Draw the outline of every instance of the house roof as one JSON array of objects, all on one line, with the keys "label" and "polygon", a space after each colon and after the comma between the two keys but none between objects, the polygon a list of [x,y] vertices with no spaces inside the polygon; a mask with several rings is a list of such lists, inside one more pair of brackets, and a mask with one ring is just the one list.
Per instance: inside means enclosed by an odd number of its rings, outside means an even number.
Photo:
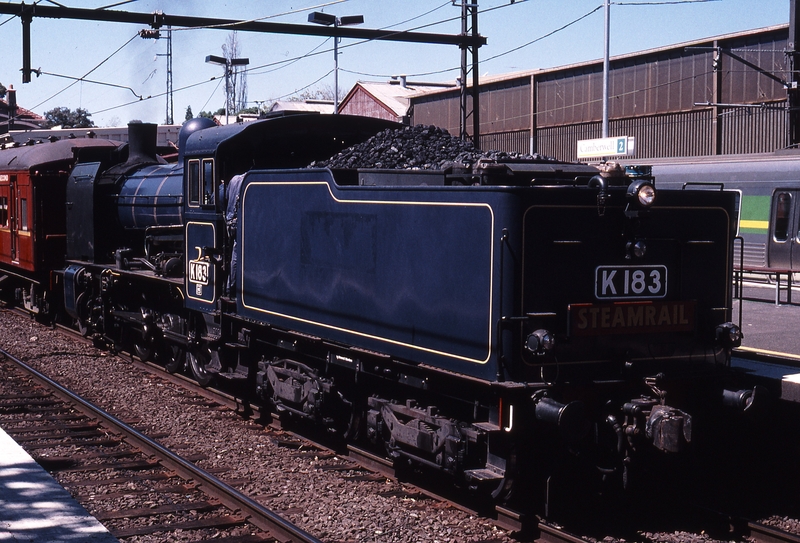
[{"label": "house roof", "polygon": [[345,106],[355,95],[359,89],[364,91],[374,99],[399,117],[406,116],[410,103],[409,98],[415,96],[443,88],[441,84],[408,83],[404,86],[396,82],[373,82],[359,81],[348,93],[346,97],[341,101],[340,108]]},{"label": "house roof", "polygon": [[[27,129],[36,129],[41,127],[45,120],[43,117],[27,109],[17,106],[14,118],[14,124],[16,128]],[[9,106],[7,100],[0,99],[0,133],[8,132]]]},{"label": "house roof", "polygon": [[294,111],[317,112],[328,114],[332,114],[334,110],[334,106],[333,101],[313,100],[308,100],[306,101],[277,101],[270,107],[269,112],[286,111]]}]

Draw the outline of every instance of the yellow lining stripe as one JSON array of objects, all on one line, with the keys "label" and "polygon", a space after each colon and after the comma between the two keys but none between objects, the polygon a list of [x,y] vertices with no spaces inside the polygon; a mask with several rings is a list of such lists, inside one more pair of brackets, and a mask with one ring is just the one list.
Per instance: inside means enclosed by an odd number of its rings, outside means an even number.
[{"label": "yellow lining stripe", "polygon": [[769,225],[769,221],[759,220],[745,220],[743,218],[740,222],[740,227],[745,228],[767,229]]},{"label": "yellow lining stripe", "polygon": [[753,348],[741,346],[734,350],[734,355],[737,350],[755,353],[773,355],[796,360],[800,360],[800,355],[788,353],[757,348]]}]

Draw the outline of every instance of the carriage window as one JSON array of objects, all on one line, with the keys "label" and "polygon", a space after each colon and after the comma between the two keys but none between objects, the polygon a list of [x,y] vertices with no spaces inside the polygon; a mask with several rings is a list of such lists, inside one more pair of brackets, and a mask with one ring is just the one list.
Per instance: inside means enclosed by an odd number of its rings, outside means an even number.
[{"label": "carriage window", "polygon": [[19,230],[24,231],[28,231],[28,218],[27,199],[23,198],[20,201],[19,229]]},{"label": "carriage window", "polygon": [[190,205],[199,205],[200,201],[200,165],[198,160],[190,160],[188,164],[188,183],[189,201]]},{"label": "carriage window", "polygon": [[8,228],[8,197],[0,197],[0,227],[4,228]]},{"label": "carriage window", "polygon": [[215,193],[214,184],[214,163],[213,159],[205,159],[203,162],[203,204],[208,205],[213,205]]},{"label": "carriage window", "polygon": [[791,195],[788,193],[779,193],[777,199],[776,204],[774,237],[776,241],[787,241],[789,234],[789,222],[791,206]]}]

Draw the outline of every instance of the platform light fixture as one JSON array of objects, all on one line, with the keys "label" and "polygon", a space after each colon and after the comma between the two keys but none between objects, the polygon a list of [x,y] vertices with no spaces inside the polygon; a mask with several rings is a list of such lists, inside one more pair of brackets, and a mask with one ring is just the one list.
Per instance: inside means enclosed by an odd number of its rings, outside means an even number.
[{"label": "platform light fixture", "polygon": [[225,110],[226,126],[229,121],[229,110],[228,106],[229,102],[229,82],[233,67],[236,66],[244,66],[249,64],[249,58],[227,58],[214,55],[209,55],[205,57],[205,62],[208,63],[220,65],[224,67],[225,85],[225,93],[226,97],[225,106]]},{"label": "platform light fixture", "polygon": [[[328,26],[332,25],[335,27],[363,24],[364,20],[363,15],[359,15],[345,16],[340,18],[331,14],[320,12],[312,12],[308,17],[308,22]],[[339,103],[338,88],[338,45],[340,38],[334,35],[334,61],[335,65],[334,70],[334,114],[338,114]]]}]

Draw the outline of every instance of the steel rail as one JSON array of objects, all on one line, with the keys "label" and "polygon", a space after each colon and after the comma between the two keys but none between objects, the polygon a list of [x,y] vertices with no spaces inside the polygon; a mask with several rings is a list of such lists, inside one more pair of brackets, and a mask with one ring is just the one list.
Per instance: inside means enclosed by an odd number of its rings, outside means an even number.
[{"label": "steel rail", "polygon": [[792,533],[756,522],[747,522],[745,535],[758,543],[800,543],[800,535]]},{"label": "steel rail", "polygon": [[321,541],[264,506],[223,482],[208,472],[177,455],[102,409],[92,404],[28,365],[5,350],[0,348],[0,357],[9,360],[31,375],[34,380],[53,391],[56,396],[75,404],[79,410],[91,417],[99,419],[124,436],[127,441],[147,454],[157,457],[162,465],[188,480],[193,480],[201,490],[232,510],[242,512],[248,521],[283,542],[310,543],[323,543]]}]

